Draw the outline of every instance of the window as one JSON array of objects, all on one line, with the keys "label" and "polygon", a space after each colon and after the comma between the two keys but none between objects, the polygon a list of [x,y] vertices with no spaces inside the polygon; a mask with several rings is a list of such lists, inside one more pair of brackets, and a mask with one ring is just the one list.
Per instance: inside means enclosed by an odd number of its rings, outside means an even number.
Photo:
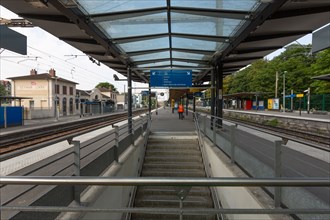
[{"label": "window", "polygon": [[70,87],[69,89],[70,91],[70,95],[73,95],[73,87]]},{"label": "window", "polygon": [[30,103],[30,108],[33,109],[34,107],[34,100],[30,100],[29,105]]},{"label": "window", "polygon": [[67,94],[67,87],[65,86],[63,86],[63,94],[67,95],[65,94]]},{"label": "window", "polygon": [[55,94],[59,94],[59,88],[60,90],[59,86],[60,85],[55,85]]}]

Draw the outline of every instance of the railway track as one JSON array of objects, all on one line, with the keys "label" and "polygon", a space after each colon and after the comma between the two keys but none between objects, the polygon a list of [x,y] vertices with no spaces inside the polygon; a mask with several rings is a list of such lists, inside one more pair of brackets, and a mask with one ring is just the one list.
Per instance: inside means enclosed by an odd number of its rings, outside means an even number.
[{"label": "railway track", "polygon": [[235,118],[229,117],[224,117],[227,121],[240,124],[244,126],[250,127],[254,129],[262,129],[264,132],[279,136],[280,136],[285,140],[291,140],[305,144],[311,145],[312,147],[328,151],[330,151],[330,137],[318,134],[296,130],[293,131],[293,130],[280,127],[275,127],[258,123],[247,121],[239,120]]},{"label": "railway track", "polygon": [[[13,132],[6,134],[0,136],[0,155],[6,154],[27,148],[36,145],[53,140],[60,139],[64,137],[73,136],[77,136],[94,130],[114,124],[127,119],[127,112],[113,115],[102,116],[90,118],[83,120],[52,125],[46,127],[42,126],[37,128],[30,128],[20,132]],[[133,112],[133,116],[137,116],[147,111],[145,110],[138,110]]]}]

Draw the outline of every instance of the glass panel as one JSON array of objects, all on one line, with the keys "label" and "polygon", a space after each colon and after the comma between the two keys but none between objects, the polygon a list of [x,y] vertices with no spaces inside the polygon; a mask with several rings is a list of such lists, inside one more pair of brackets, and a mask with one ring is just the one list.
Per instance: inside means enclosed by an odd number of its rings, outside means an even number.
[{"label": "glass panel", "polygon": [[176,37],[172,37],[172,44],[173,48],[181,48],[186,49],[184,48],[195,49],[201,49],[201,48],[205,50],[219,50],[225,43],[216,42],[210,41],[197,40],[193,39],[180,38]]},{"label": "glass panel", "polygon": [[223,36],[230,36],[238,25],[240,24],[241,20],[234,19],[220,18],[201,16],[176,13],[171,13],[172,31],[174,33],[198,34],[204,35]]},{"label": "glass panel", "polygon": [[187,53],[183,52],[173,51],[172,54],[173,58],[177,58],[190,59],[207,59],[211,58],[211,55],[196,54],[192,53]]},{"label": "glass panel", "polygon": [[133,0],[77,0],[77,1],[85,11],[89,14],[107,13],[111,12],[126,11],[130,10],[143,9],[157,7],[165,7],[166,5],[166,0],[137,0],[139,1]]},{"label": "glass panel", "polygon": [[146,35],[164,33],[168,32],[167,13],[160,13],[151,15],[135,17],[125,19],[110,21],[99,22],[98,25],[112,38],[118,38],[130,36],[139,36]]},{"label": "glass panel", "polygon": [[140,68],[144,67],[148,67],[159,66],[168,65],[169,66],[170,65],[170,61],[165,61],[161,62],[158,62],[146,64],[137,65],[137,67],[142,67]]},{"label": "glass panel", "polygon": [[169,48],[169,41],[168,37],[165,37],[156,39],[141,41],[126,43],[121,44],[117,45],[119,46],[126,52],[141,51],[145,50],[149,50],[163,48]]},{"label": "glass panel", "polygon": [[147,60],[156,59],[169,58],[170,56],[170,55],[169,51],[165,51],[167,52],[161,52],[146,54],[145,55],[131,56],[131,57],[133,61],[138,61]]},{"label": "glass panel", "polygon": [[191,63],[178,61],[173,61],[172,65],[173,63],[173,65],[186,66],[196,67],[200,65],[200,64],[195,63]]},{"label": "glass panel", "polygon": [[222,9],[239,10],[250,11],[255,8],[255,5],[259,4],[260,0],[172,0],[171,2],[171,6],[179,6],[186,7],[199,8]]}]

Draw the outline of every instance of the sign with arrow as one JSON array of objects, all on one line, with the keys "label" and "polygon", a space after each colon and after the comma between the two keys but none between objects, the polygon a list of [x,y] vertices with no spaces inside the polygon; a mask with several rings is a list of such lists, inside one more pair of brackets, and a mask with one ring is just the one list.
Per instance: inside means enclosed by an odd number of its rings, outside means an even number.
[{"label": "sign with arrow", "polygon": [[158,87],[162,88],[175,87],[192,87],[192,70],[151,70],[150,73],[150,87]]}]

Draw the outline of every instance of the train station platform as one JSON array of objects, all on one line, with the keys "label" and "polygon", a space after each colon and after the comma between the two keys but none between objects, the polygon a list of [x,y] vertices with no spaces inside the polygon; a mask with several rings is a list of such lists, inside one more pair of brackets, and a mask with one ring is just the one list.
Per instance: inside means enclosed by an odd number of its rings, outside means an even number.
[{"label": "train station platform", "polygon": [[162,108],[158,108],[158,113],[157,115],[154,111],[152,117],[151,132],[190,132],[195,131],[192,112],[184,112],[184,119],[180,120],[178,114],[176,110],[172,114],[172,109],[168,107],[164,109]]}]

